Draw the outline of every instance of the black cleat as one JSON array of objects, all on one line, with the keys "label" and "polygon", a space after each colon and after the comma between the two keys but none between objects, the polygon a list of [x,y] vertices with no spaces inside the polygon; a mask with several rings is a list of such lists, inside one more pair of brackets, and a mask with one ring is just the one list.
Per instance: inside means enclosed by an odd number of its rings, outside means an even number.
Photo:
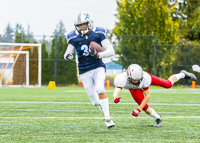
[{"label": "black cleat", "polygon": [[195,75],[184,70],[183,70],[179,73],[184,73],[185,75],[185,79],[189,79],[193,81],[196,81],[197,79]]},{"label": "black cleat", "polygon": [[157,119],[156,119],[155,123],[156,122],[154,126],[157,127],[161,127],[162,118],[161,117]]}]

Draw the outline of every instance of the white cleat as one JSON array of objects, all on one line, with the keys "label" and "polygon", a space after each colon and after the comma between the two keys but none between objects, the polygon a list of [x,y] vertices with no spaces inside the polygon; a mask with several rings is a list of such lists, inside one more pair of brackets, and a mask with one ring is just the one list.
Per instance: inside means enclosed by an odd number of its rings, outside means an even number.
[{"label": "white cleat", "polygon": [[110,119],[105,119],[105,124],[107,125],[108,129],[109,129],[115,126],[115,123]]}]

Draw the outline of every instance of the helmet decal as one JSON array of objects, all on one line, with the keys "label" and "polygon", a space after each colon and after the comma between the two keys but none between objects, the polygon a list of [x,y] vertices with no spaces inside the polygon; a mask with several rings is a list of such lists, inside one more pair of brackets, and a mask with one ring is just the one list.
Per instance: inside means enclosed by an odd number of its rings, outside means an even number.
[{"label": "helmet decal", "polygon": [[78,18],[78,22],[81,22],[81,13],[79,13],[77,17]]},{"label": "helmet decal", "polygon": [[85,20],[90,18],[90,16],[87,12],[85,15]]}]

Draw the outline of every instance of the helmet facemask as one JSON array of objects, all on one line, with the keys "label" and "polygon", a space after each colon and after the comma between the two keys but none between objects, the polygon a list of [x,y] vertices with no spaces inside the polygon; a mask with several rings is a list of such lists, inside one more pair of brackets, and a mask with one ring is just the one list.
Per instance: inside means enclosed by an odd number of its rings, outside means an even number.
[{"label": "helmet facemask", "polygon": [[[139,80],[135,80],[129,77],[128,78],[129,85],[130,84],[133,86],[139,86],[143,78],[143,77]],[[139,81],[137,83],[133,83],[132,80],[137,81]]]}]

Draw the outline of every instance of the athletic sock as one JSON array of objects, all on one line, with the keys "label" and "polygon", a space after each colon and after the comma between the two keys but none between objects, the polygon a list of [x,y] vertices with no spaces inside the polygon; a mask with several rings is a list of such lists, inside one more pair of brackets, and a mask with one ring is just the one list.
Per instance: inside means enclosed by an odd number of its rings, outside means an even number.
[{"label": "athletic sock", "polygon": [[181,73],[177,74],[172,75],[174,76],[177,78],[177,82],[179,79],[185,78],[185,74],[184,73]]},{"label": "athletic sock", "polygon": [[153,110],[155,109],[150,108],[152,109],[152,113],[149,115],[157,119],[160,118],[162,118]]},{"label": "athletic sock", "polygon": [[110,119],[109,107],[108,98],[104,98],[106,99],[101,99],[99,100],[103,113],[104,113],[105,119]]}]

